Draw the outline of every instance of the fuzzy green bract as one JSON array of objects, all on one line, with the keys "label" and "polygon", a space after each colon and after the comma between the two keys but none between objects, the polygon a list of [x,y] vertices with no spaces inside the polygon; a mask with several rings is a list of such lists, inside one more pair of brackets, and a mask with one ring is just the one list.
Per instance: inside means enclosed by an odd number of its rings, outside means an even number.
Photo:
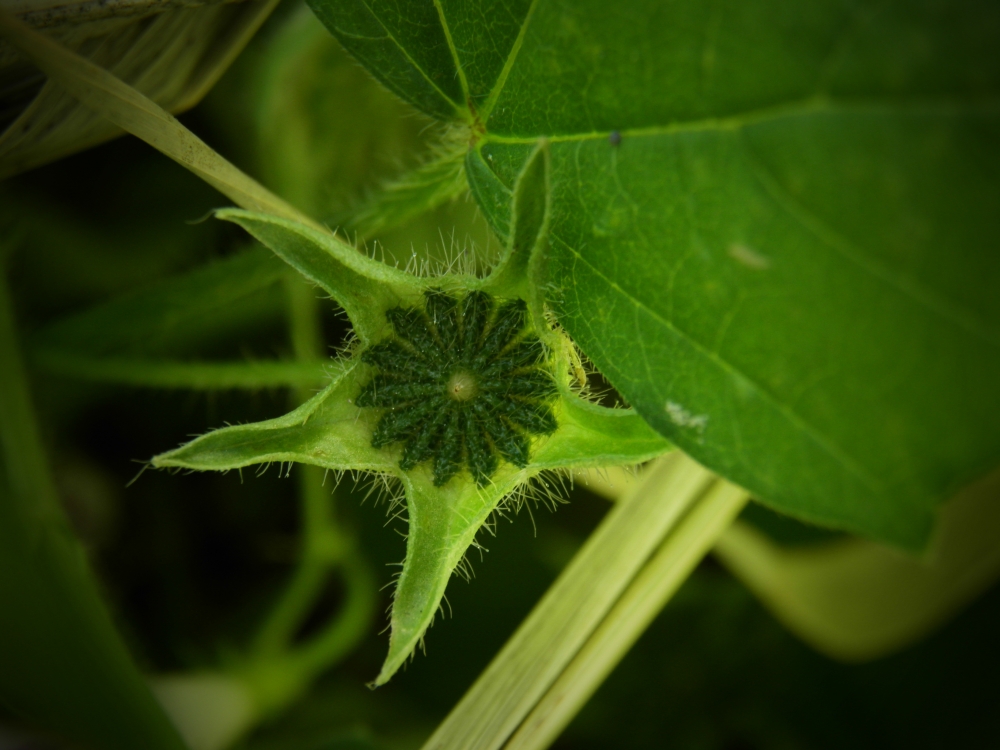
[{"label": "fuzzy green bract", "polygon": [[386,408],[373,433],[371,444],[375,449],[398,442],[406,443],[398,466],[405,471],[424,461],[433,460],[434,486],[445,485],[465,464],[476,483],[483,487],[497,470],[500,457],[521,468],[528,466],[531,435],[549,435],[558,427],[548,402],[556,395],[555,381],[545,367],[548,356],[538,336],[522,335],[528,308],[520,298],[506,302],[497,310],[493,298],[483,291],[474,291],[461,299],[437,289],[425,292],[425,308],[392,308],[386,315],[396,336],[365,350],[360,359],[378,371],[358,395],[357,406]]},{"label": "fuzzy green bract", "polygon": [[[219,218],[236,223],[329,294],[349,315],[359,344],[347,356],[330,362],[328,386],[298,409],[276,420],[219,429],[152,460],[154,466],[219,471],[270,462],[301,462],[336,471],[374,471],[403,486],[408,524],[406,554],[392,606],[390,651],[375,684],[386,682],[414,651],[437,612],[448,581],[480,529],[503,500],[542,471],[640,463],[669,450],[670,445],[631,410],[603,408],[580,398],[569,385],[574,352],[567,339],[549,325],[541,302],[548,223],[548,149],[543,143],[535,149],[515,187],[515,232],[498,265],[484,278],[460,274],[421,278],[373,260],[331,235],[284,219],[232,208],[217,212]],[[464,415],[465,431],[447,431],[440,413],[428,413],[418,402],[455,387],[465,391],[442,397],[463,408],[445,411],[445,420]],[[399,415],[431,419],[431,425],[409,427],[391,416],[394,405]],[[445,361],[461,365],[446,372]],[[443,346],[450,335],[463,339]],[[443,322],[454,314],[453,326]],[[469,471],[457,469],[463,460]]]},{"label": "fuzzy green bract", "polygon": [[649,423],[701,462],[780,511],[917,550],[926,543],[938,504],[958,487],[1000,464],[1000,256],[994,250],[1000,231],[1000,102],[1000,7],[977,0],[818,2],[783,0],[664,3],[653,1],[453,0],[384,4],[347,0],[310,0],[310,5],[335,36],[382,82],[428,115],[469,129],[466,175],[477,201],[499,235],[510,236],[515,179],[540,136],[550,139],[551,201],[546,299],[577,344]]}]

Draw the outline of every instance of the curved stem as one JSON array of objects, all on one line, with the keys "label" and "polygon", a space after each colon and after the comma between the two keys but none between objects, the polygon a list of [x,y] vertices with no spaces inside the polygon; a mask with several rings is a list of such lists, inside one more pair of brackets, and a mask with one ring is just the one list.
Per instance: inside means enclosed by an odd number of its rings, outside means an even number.
[{"label": "curved stem", "polygon": [[[374,604],[374,578],[352,544],[352,540],[337,526],[330,491],[325,485],[325,471],[316,466],[302,465],[299,476],[299,490],[301,502],[302,548],[301,558],[289,584],[258,632],[251,651],[258,659],[275,659],[293,664],[300,683],[306,683],[353,648],[365,632]],[[316,362],[324,356],[324,344],[319,323],[319,306],[314,288],[295,276],[289,275],[286,284],[289,301],[289,333],[296,359],[302,363]],[[296,633],[315,604],[329,576],[335,569],[339,569],[345,580],[347,592],[341,609],[319,634],[300,647],[292,648]],[[298,388],[293,396],[300,404],[312,395],[307,388]]]},{"label": "curved stem", "polygon": [[287,651],[296,633],[320,594],[332,568],[349,556],[349,543],[333,523],[330,492],[323,484],[324,470],[311,466],[302,466],[299,478],[299,491],[301,499],[303,536],[301,558],[291,580],[258,632],[253,645],[253,653],[261,655],[276,655]]},{"label": "curved stem", "polygon": [[330,378],[322,362],[270,361],[216,362],[196,361],[188,362],[115,356],[103,357],[53,349],[39,349],[32,358],[35,365],[56,374],[100,382],[140,387],[181,388],[208,390],[279,388],[291,386],[299,389],[321,384]]},{"label": "curved stem", "polygon": [[373,613],[376,599],[375,579],[368,565],[356,553],[344,557],[340,570],[347,589],[344,603],[337,615],[327,624],[326,628],[301,647],[295,654],[296,659],[311,678],[338,661],[355,647],[365,635]]}]

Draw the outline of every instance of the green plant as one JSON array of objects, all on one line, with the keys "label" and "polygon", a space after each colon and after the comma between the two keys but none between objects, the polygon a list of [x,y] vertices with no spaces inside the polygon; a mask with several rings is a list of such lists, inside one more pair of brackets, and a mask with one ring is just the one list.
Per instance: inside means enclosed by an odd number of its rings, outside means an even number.
[{"label": "green plant", "polygon": [[[239,205],[213,215],[238,226],[334,301],[349,319],[352,337],[333,360],[325,359],[316,294],[259,250],[53,325],[39,335],[36,357],[52,370],[113,382],[193,388],[291,386],[297,405],[284,416],[217,429],[152,459],[152,467],[222,471],[272,463],[305,465],[300,475],[305,541],[297,571],[242,653],[218,669],[219,689],[242,707],[214,729],[217,744],[288,708],[319,675],[353,649],[370,618],[373,581],[352,537],[331,515],[323,473],[372,472],[407,513],[406,557],[394,592],[389,653],[374,683],[383,684],[412,656],[440,607],[448,582],[490,517],[571,473],[657,460],[430,741],[431,747],[541,747],[551,742],[718,538],[721,558],[800,632],[831,653],[879,655],[922,633],[988,584],[999,567],[986,528],[978,555],[892,613],[859,596],[853,606],[892,634],[875,640],[860,627],[816,627],[811,613],[838,608],[836,559],[808,580],[825,581],[815,602],[802,604],[796,559],[773,555],[741,526],[722,536],[750,495],[782,514],[917,553],[927,548],[943,501],[996,467],[1000,450],[1000,311],[995,302],[1000,269],[989,246],[997,228],[997,63],[990,46],[1000,20],[978,4],[761,5],[554,3],[411,3],[386,9],[359,2],[314,0],[315,16],[380,82],[437,124],[420,162],[351,204],[318,201],[320,184],[334,178],[276,138],[265,161],[282,199],[247,177],[149,100],[99,68],[5,18],[1,31],[28,57],[81,101],[188,167]],[[145,340],[160,327],[166,340],[278,282],[284,293],[294,357],[268,362],[193,362],[171,359]],[[502,250],[436,258],[413,254],[403,269],[360,251],[303,209],[369,239],[415,231],[428,212],[448,209],[468,190]],[[295,638],[334,570],[347,584],[342,610],[308,640]],[[607,408],[589,395],[582,352],[632,408]],[[900,569],[866,547],[850,547],[841,558],[872,572]],[[391,120],[377,123],[389,142],[420,143]],[[205,683],[179,681],[158,688],[178,702]],[[942,595],[972,568],[982,571],[960,596]],[[969,517],[989,518],[983,494]],[[924,570],[908,570],[892,580],[923,580]],[[49,709],[26,703],[23,714],[43,716]]]}]

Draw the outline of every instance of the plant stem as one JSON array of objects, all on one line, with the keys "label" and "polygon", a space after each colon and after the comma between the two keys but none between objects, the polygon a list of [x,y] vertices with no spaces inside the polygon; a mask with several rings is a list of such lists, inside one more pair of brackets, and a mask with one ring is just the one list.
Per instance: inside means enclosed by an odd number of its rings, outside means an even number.
[{"label": "plant stem", "polygon": [[320,384],[330,376],[323,362],[279,361],[209,362],[188,362],[164,361],[126,357],[100,357],[50,349],[36,351],[32,359],[36,365],[54,373],[101,382],[141,387],[182,388],[201,390],[252,389],[293,387],[299,389]]},{"label": "plant stem", "polygon": [[[289,307],[289,334],[295,359],[306,362],[321,361],[327,357],[320,322],[320,310],[315,286],[304,280],[297,274],[290,272],[285,275],[285,284]],[[298,393],[296,399],[300,404],[310,397],[312,393]]]},{"label": "plant stem", "polygon": [[327,624],[326,628],[304,644],[294,656],[305,672],[314,677],[349,653],[366,634],[376,600],[376,582],[367,564],[357,553],[343,555],[340,571],[346,585],[344,601],[336,617]]},{"label": "plant stem", "polygon": [[505,750],[542,750],[553,742],[645,630],[749,500],[747,491],[719,479],[705,495],[699,499],[681,522],[667,537],[657,552],[632,582],[604,620],[505,746]]},{"label": "plant stem", "polygon": [[332,567],[343,560],[349,545],[333,523],[331,508],[331,493],[323,484],[323,470],[313,466],[300,466],[298,477],[302,523],[302,549],[300,559],[289,583],[260,629],[253,645],[253,652],[262,655],[275,655],[285,652],[294,638],[296,632],[320,593]]},{"label": "plant stem", "polygon": [[7,11],[0,9],[0,35],[25,57],[86,106],[106,117],[120,127],[145,141],[196,174],[243,208],[267,213],[296,221],[326,232],[325,228],[262,186],[219,155],[156,103],[109,72],[44,35],[33,30]]},{"label": "plant stem", "polygon": [[[264,655],[274,655],[285,651],[322,588],[331,567],[341,559],[345,544],[333,521],[330,492],[324,485],[325,471],[313,466],[301,466],[298,476],[298,482],[301,507],[302,547],[300,560],[289,584],[259,631],[253,647],[255,652]],[[289,336],[296,362],[308,365],[321,361],[324,346],[319,321],[319,311],[314,288],[296,276],[286,274],[285,285],[288,302]],[[307,388],[299,387],[293,390],[293,405],[304,403],[312,394]]]},{"label": "plant stem", "polygon": [[617,504],[512,637],[424,746],[425,750],[468,748],[492,750],[501,746],[576,655],[671,528],[709,487],[714,475],[678,451],[659,460],[627,496]]},{"label": "plant stem", "polygon": [[[302,556],[290,582],[258,633],[253,650],[258,657],[285,660],[303,685],[347,653],[365,632],[374,604],[374,579],[349,537],[338,527],[334,514],[330,489],[325,486],[325,471],[316,466],[304,465],[299,468],[299,489],[302,512]],[[315,288],[290,274],[286,282],[289,304],[289,334],[297,361],[306,364],[321,361],[325,347],[319,323],[319,309]],[[315,603],[328,577],[338,567],[346,584],[345,600],[338,615],[318,634],[301,646],[289,651],[297,631]],[[292,396],[297,403],[302,403],[313,395],[309,389],[299,387]]]}]

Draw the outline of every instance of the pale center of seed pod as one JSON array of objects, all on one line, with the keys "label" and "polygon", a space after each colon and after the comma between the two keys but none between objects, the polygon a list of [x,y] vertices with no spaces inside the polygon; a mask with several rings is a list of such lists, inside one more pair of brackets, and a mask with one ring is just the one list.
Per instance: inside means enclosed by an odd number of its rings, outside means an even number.
[{"label": "pale center of seed pod", "polygon": [[447,388],[447,392],[449,396],[457,401],[468,401],[475,397],[478,393],[478,387],[475,377],[469,372],[460,370],[455,372],[448,381]]}]

